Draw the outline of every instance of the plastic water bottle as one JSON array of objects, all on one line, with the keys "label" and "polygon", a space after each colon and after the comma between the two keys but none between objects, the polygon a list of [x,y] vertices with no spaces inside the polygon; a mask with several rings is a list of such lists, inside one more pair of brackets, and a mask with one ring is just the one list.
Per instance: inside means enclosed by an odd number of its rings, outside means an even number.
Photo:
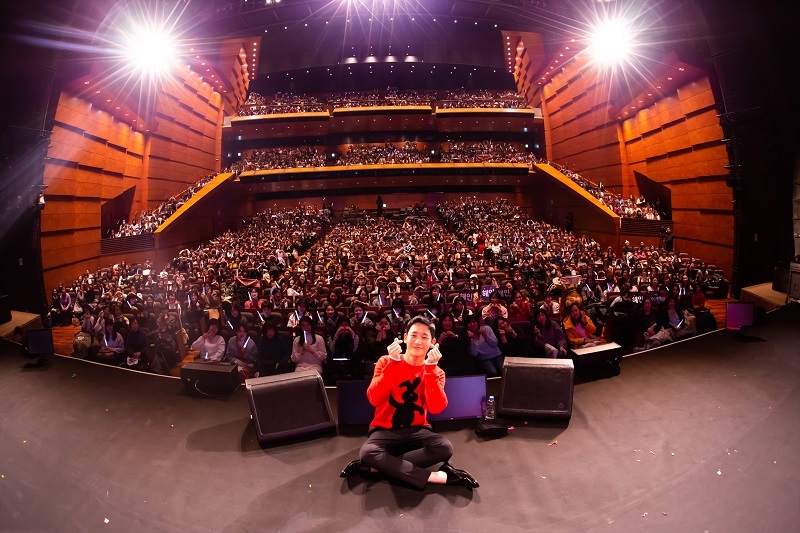
[{"label": "plastic water bottle", "polygon": [[495,411],[495,400],[494,396],[489,396],[486,402],[486,407],[485,420],[494,420],[496,416]]}]

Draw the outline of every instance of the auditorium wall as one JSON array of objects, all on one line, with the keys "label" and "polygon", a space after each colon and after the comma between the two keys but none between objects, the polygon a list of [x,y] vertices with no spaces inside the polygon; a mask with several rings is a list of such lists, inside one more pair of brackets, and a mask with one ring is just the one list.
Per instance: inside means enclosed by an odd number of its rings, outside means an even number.
[{"label": "auditorium wall", "polygon": [[708,78],[701,78],[680,87],[674,92],[666,95],[654,104],[621,123],[620,130],[628,170],[623,177],[630,189],[635,190],[635,171],[670,189],[671,197],[675,249],[714,264],[730,279],[733,259],[733,222],[732,191],[726,184],[728,158],[716,109],[714,97]]},{"label": "auditorium wall", "polygon": [[542,107],[548,159],[567,166],[592,182],[604,182],[606,189],[626,196],[639,194],[635,172],[666,187],[671,195],[674,242],[675,249],[723,268],[727,277],[731,275],[733,255],[733,216],[731,191],[726,185],[728,157],[709,79],[702,75],[670,91],[664,91],[654,103],[623,120],[617,120],[618,112],[611,107],[623,105],[609,97],[615,91],[581,59],[577,58],[563,65],[563,69],[536,93],[533,104]]},{"label": "auditorium wall", "polygon": [[[102,204],[135,187],[131,215],[157,206],[203,176],[218,170],[221,141],[221,119],[220,96],[195,73],[183,69],[172,81],[161,86],[151,106],[140,115],[130,112],[138,108],[133,94],[109,105],[103,95],[82,91],[76,86],[65,88],[60,94],[54,116],[53,130],[45,164],[44,177],[46,208],[42,211],[41,238],[43,277],[47,290],[72,279],[85,270],[107,265],[117,259],[100,254]],[[131,260],[153,254],[144,252],[125,256]]]}]

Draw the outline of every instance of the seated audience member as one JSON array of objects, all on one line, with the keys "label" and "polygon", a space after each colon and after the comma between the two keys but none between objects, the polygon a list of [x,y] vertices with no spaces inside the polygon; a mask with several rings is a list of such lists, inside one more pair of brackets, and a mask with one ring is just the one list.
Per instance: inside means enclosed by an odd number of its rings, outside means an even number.
[{"label": "seated audience member", "polygon": [[387,353],[387,348],[395,339],[395,335],[392,328],[388,314],[383,314],[378,320],[374,327],[365,329],[363,333],[363,342],[361,343],[362,351],[361,350],[362,358],[365,362],[370,362],[374,364],[379,358]]},{"label": "seated audience member", "polygon": [[395,298],[391,303],[391,310],[388,314],[390,318],[391,324],[398,326],[399,330],[403,330],[406,324],[411,318],[410,314],[406,310],[404,302],[401,298]]},{"label": "seated audience member", "polygon": [[[653,304],[650,299],[646,299],[637,313],[634,324],[636,336],[636,342],[633,351],[639,351],[654,348],[662,344],[666,344],[672,340],[670,331],[662,327],[660,318],[653,308]],[[640,339],[638,334],[642,334]]]},{"label": "seated audience member", "polygon": [[115,323],[110,320],[105,322],[99,349],[96,357],[97,361],[118,365],[121,363],[123,353],[125,349],[125,343],[121,334],[117,332]]},{"label": "seated audience member", "polygon": [[689,337],[695,334],[696,317],[687,313],[684,313],[676,298],[668,295],[665,305],[661,309],[661,322],[662,327],[670,332],[672,341]]},{"label": "seated audience member", "polygon": [[272,323],[266,322],[263,327],[262,334],[258,344],[258,357],[255,369],[254,377],[257,377],[281,373],[285,373],[294,370],[291,360],[291,348],[281,337],[278,332],[278,326]]},{"label": "seated audience member", "polygon": [[305,298],[300,298],[297,302],[295,311],[290,314],[287,321],[287,327],[294,328],[299,325],[300,319],[305,315],[307,311],[308,303]]},{"label": "seated audience member", "polygon": [[138,322],[141,329],[145,330],[147,334],[155,332],[158,328],[157,320],[156,317],[151,310],[146,307],[144,307],[139,313],[137,317]]},{"label": "seated audience member", "polygon": [[441,291],[441,286],[437,284],[438,285],[433,285],[427,296],[425,303],[431,303],[429,302],[440,303],[444,303],[445,301],[444,297]]},{"label": "seated audience member", "polygon": [[58,299],[60,322],[60,326],[67,326],[72,324],[72,313],[73,305],[71,297],[66,288],[62,288]]},{"label": "seated audience member", "polygon": [[589,276],[585,283],[580,286],[580,295],[584,305],[587,305],[601,302],[602,298],[602,291],[600,287],[596,282],[594,276]]},{"label": "seated audience member", "polygon": [[371,305],[374,307],[389,307],[393,303],[388,294],[388,287],[382,284],[379,288],[377,297],[372,300]]},{"label": "seated audience member", "polygon": [[588,347],[600,344],[601,340],[599,336],[595,335],[597,329],[592,321],[581,309],[577,303],[573,303],[569,308],[569,315],[564,320],[564,331],[568,340],[574,348]]},{"label": "seated audience member", "polygon": [[549,317],[553,320],[561,320],[561,311],[559,302],[554,300],[552,292],[548,292],[545,296],[544,304],[543,302],[542,307],[547,312]]},{"label": "seated audience member", "polygon": [[416,296],[411,293],[411,286],[407,283],[403,283],[400,288],[400,297],[404,302],[406,306],[413,306],[418,305],[418,300]]},{"label": "seated audience member", "polygon": [[555,358],[567,356],[567,340],[560,324],[550,319],[547,312],[542,308],[538,308],[534,314],[534,348],[539,352],[544,352],[546,357]]},{"label": "seated audience member", "polygon": [[156,332],[152,335],[155,347],[154,356],[164,361],[166,366],[170,368],[180,360],[177,337],[177,328],[175,320],[164,313],[157,321]]},{"label": "seated audience member", "polygon": [[457,323],[464,323],[467,317],[473,314],[473,311],[466,304],[462,297],[459,295],[453,298],[453,303],[452,303],[450,311]]},{"label": "seated audience member", "polygon": [[327,358],[327,352],[324,340],[321,336],[315,334],[313,330],[313,322],[308,316],[304,316],[300,321],[299,326],[300,330],[293,342],[291,359],[296,365],[296,371],[301,371],[314,369],[322,376],[323,370],[323,363]]},{"label": "seated audience member", "polygon": [[271,299],[272,304],[274,309],[286,309],[291,306],[289,301],[283,297],[283,292],[278,286],[274,286],[272,290]]},{"label": "seated audience member", "polygon": [[268,322],[272,323],[277,327],[283,327],[283,317],[279,312],[280,318],[273,315],[274,308],[270,300],[262,300],[259,306],[258,312],[255,315],[256,322],[262,325]]},{"label": "seated audience member", "polygon": [[328,296],[326,304],[330,305],[337,309],[341,308],[344,305],[339,292],[333,289]]},{"label": "seated audience member", "polygon": [[350,319],[350,325],[353,327],[361,326],[366,327],[374,327],[374,322],[367,316],[365,303],[357,301],[353,303],[353,313]]},{"label": "seated audience member", "polygon": [[437,340],[442,357],[439,362],[439,366],[443,369],[448,376],[471,375],[479,373],[476,359],[468,355],[468,343],[465,335],[459,333],[456,329],[458,323],[450,312],[445,312],[440,319],[439,332]]},{"label": "seated audience member", "polygon": [[238,367],[239,376],[242,383],[248,378],[253,377],[258,356],[258,349],[254,340],[249,336],[246,324],[241,321],[235,328],[235,335],[229,339],[224,359]]},{"label": "seated audience member", "polygon": [[[322,320],[319,325],[325,328],[325,338],[330,339],[335,334],[339,327],[340,322],[344,319],[335,308],[332,304],[327,304],[325,307],[324,312],[322,316]],[[310,320],[311,316],[306,315]]]},{"label": "seated audience member", "polygon": [[335,358],[339,358],[354,359],[355,354],[358,349],[359,341],[359,336],[353,330],[347,320],[341,320],[335,334],[328,340],[328,349],[330,354]]},{"label": "seated audience member", "polygon": [[258,309],[260,305],[261,301],[259,297],[258,289],[254,288],[251,288],[248,293],[248,300],[244,304],[245,309],[254,311]]},{"label": "seated audience member", "polygon": [[508,319],[501,317],[497,317],[492,325],[492,329],[498,342],[498,345],[504,357],[519,357],[533,355],[529,353],[525,353],[523,338],[521,338],[508,321]]},{"label": "seated audience member", "polygon": [[699,285],[694,287],[694,291],[691,295],[691,307],[692,311],[696,313],[701,311],[705,309],[706,298],[703,292],[703,288]]},{"label": "seated audience member", "polygon": [[130,323],[130,327],[126,341],[127,346],[125,351],[126,359],[121,365],[127,368],[141,370],[149,370],[149,359],[152,359],[152,355],[147,353],[149,343],[146,333],[140,327],[136,317]]},{"label": "seated audience member", "polygon": [[199,352],[194,359],[205,362],[221,362],[224,356],[226,347],[225,342],[222,336],[218,335],[219,327],[219,319],[209,319],[208,328],[206,332],[195,340],[191,347],[194,350],[198,350]]},{"label": "seated audience member", "polygon": [[444,313],[445,303],[442,301],[436,301],[430,300],[425,309],[420,311],[417,315],[425,316],[429,320],[436,326],[438,325],[439,321],[439,317]]},{"label": "seated audience member", "polygon": [[113,313],[113,318],[117,331],[125,337],[126,337],[129,329],[130,321],[123,313],[120,305],[115,305]]},{"label": "seated audience member", "polygon": [[466,318],[467,337],[469,341],[468,353],[477,359],[481,371],[490,377],[497,377],[501,375],[504,357],[498,345],[498,341],[491,327],[484,325],[480,325],[478,318],[474,314]]},{"label": "seated audience member", "polygon": [[666,286],[661,285],[658,289],[657,294],[651,297],[652,302],[658,307],[661,307],[666,301],[669,295]]},{"label": "seated audience member", "polygon": [[86,308],[83,313],[81,320],[81,331],[92,335],[94,334],[95,318],[91,313],[89,308]]},{"label": "seated audience member", "polygon": [[523,318],[530,319],[532,311],[529,300],[526,298],[527,292],[523,292],[517,289],[513,294],[513,301],[508,309],[509,317],[514,318]]},{"label": "seated audience member", "polygon": [[240,323],[244,322],[245,328],[249,325],[247,320],[241,313],[240,305],[235,301],[231,306],[230,311],[226,315],[230,329],[235,333],[236,328]]},{"label": "seated audience member", "polygon": [[508,318],[508,310],[502,302],[500,296],[497,291],[493,291],[489,298],[489,303],[482,308],[481,313],[481,317],[485,322],[488,317],[494,318],[500,316],[504,318]]}]

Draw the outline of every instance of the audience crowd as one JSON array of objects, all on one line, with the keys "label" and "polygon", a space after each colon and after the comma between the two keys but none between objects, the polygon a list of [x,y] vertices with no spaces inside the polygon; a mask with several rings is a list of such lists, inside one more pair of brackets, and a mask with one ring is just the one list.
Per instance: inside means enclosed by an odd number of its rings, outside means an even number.
[{"label": "audience crowd", "polygon": [[298,113],[328,111],[337,108],[392,106],[431,106],[435,103],[438,108],[513,108],[517,109],[529,107],[522,97],[513,91],[470,90],[444,91],[399,90],[394,88],[365,91],[346,91],[315,96],[306,94],[280,93],[273,95],[263,95],[252,91],[245,102],[237,112],[237,116],[251,116],[284,113]]},{"label": "audience crowd", "polygon": [[237,112],[237,116],[250,116],[289,113],[297,113],[322,112],[327,111],[327,104],[318,100],[315,96],[306,95],[286,94],[280,93],[269,96],[263,96],[255,92],[251,92],[246,101]]},{"label": "audience crowd", "polygon": [[465,90],[457,91],[446,91],[437,102],[437,107],[442,108],[527,108],[529,107],[523,98],[517,93],[513,91]]},{"label": "audience crowd", "polygon": [[620,194],[615,194],[607,190],[602,182],[595,184],[589,181],[576,172],[565,166],[549,162],[549,164],[571,179],[581,187],[589,192],[603,204],[620,217],[633,218],[642,218],[650,220],[661,220],[660,202],[648,203],[642,195],[636,198],[632,195],[626,198]]},{"label": "audience crowd", "polygon": [[152,210],[146,211],[134,216],[134,220],[129,222],[125,220],[120,221],[116,230],[109,230],[111,237],[121,237],[146,234],[152,233],[198,191],[220,173],[215,173],[205,176],[179,193],[171,197],[156,208]]},{"label": "audience crowd", "polygon": [[490,201],[469,197],[441,202],[436,209],[442,223],[417,216],[398,221],[367,216],[333,223],[330,208],[302,207],[262,212],[238,231],[226,233],[194,250],[184,250],[159,271],[149,261],[139,265],[119,264],[82,275],[71,287],[54,290],[51,322],[82,325],[75,342],[75,355],[142,370],[166,372],[180,361],[180,349],[192,348],[198,359],[236,365],[242,378],[307,368],[317,369],[329,384],[339,379],[363,378],[410,318],[421,313],[434,321],[443,357],[440,363],[449,375],[483,372],[498,376],[504,356],[571,357],[573,349],[614,341],[627,351],[653,348],[717,326],[705,305],[706,295],[725,281],[711,268],[675,252],[627,243],[620,251],[602,247],[594,240],[529,218],[524,211],[500,198]]},{"label": "audience crowd", "polygon": [[[540,162],[533,153],[522,150],[515,144],[489,141],[477,142],[450,142],[436,157],[426,150],[418,148],[416,143],[408,141],[398,145],[387,142],[383,145],[351,145],[348,151],[335,158],[335,166],[358,165],[425,164],[434,162],[451,163],[476,163],[487,162],[522,163],[531,166]],[[313,147],[260,148],[249,152],[223,172],[236,172],[296,168],[323,167],[327,165],[325,153]],[[621,217],[661,220],[658,202],[650,205],[643,196],[626,198],[606,191],[603,183],[593,184],[567,167],[547,162],[592,194],[604,205]],[[122,220],[109,236],[120,237],[152,233],[192,196],[215,177],[217,173],[206,176],[180,193],[170,198],[155,209],[138,214],[130,222]]]},{"label": "audience crowd", "polygon": [[244,155],[241,160],[232,165],[232,169],[239,172],[246,171],[273,169],[319,167],[326,166],[325,153],[319,153],[314,147],[296,147],[294,148],[282,148],[258,149]]}]

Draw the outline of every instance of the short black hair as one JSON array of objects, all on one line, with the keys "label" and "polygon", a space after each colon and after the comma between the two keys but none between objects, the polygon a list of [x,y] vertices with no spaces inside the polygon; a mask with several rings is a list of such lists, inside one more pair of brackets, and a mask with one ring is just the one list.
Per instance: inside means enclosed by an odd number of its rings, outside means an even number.
[{"label": "short black hair", "polygon": [[405,330],[405,335],[409,332],[411,327],[416,324],[423,324],[429,328],[432,339],[435,339],[436,334],[436,330],[435,326],[427,317],[421,316],[414,316],[407,324]]},{"label": "short black hair", "polygon": [[219,329],[220,323],[219,319],[215,318],[213,318],[208,321],[208,325],[206,326],[210,329],[213,326],[217,326]]}]

